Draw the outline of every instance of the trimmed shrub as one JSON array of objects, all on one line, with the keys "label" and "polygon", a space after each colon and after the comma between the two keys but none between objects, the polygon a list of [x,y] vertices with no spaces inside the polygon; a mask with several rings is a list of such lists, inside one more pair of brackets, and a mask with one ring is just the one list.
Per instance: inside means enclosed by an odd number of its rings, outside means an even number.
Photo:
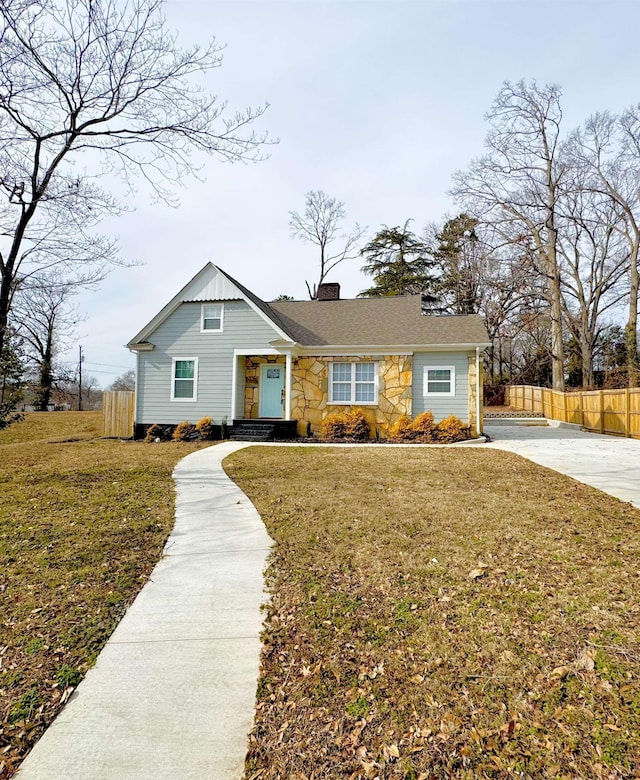
[{"label": "trimmed shrub", "polygon": [[345,413],[335,413],[330,415],[322,422],[321,433],[323,438],[334,440],[367,440],[370,436],[370,427],[362,411],[356,409]]},{"label": "trimmed shrub", "polygon": [[435,434],[437,441],[441,443],[451,443],[470,439],[470,426],[465,426],[459,418],[452,415],[437,423]]},{"label": "trimmed shrub", "polygon": [[436,441],[436,428],[432,411],[425,411],[416,417],[411,424],[411,429],[413,434],[412,439],[417,442],[430,443]]},{"label": "trimmed shrub", "polygon": [[321,432],[322,438],[331,439],[342,439],[346,437],[346,416],[342,413],[335,413],[328,416],[322,421],[321,428]]},{"label": "trimmed shrub", "polygon": [[168,437],[165,428],[158,424],[152,424],[147,430],[144,439],[145,442],[155,442],[155,440],[159,438],[162,441],[166,441]]},{"label": "trimmed shrub", "polygon": [[414,439],[414,431],[412,427],[412,419],[406,415],[402,415],[390,429],[388,436],[388,441],[401,442],[410,441]]},{"label": "trimmed shrub", "polygon": [[193,438],[196,431],[196,427],[188,421],[182,421],[174,429],[172,437],[174,441],[187,441]]},{"label": "trimmed shrub", "polygon": [[215,435],[214,422],[212,418],[208,417],[204,417],[196,423],[195,428],[198,432],[201,439],[208,441],[213,440]]},{"label": "trimmed shrub", "polygon": [[358,410],[351,410],[346,415],[346,419],[347,425],[346,430],[347,438],[358,440],[365,440],[370,438],[370,427],[368,422],[362,411]]},{"label": "trimmed shrub", "polygon": [[450,443],[470,439],[470,427],[464,425],[460,419],[452,415],[444,419],[436,425],[432,411],[427,411],[417,416],[414,420],[406,416],[401,416],[390,430],[388,438],[392,442]]}]

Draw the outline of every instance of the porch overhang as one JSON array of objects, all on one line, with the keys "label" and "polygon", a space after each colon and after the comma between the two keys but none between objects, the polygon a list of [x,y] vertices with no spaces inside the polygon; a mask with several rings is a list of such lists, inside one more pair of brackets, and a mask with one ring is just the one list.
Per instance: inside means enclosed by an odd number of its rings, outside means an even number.
[{"label": "porch overhang", "polygon": [[232,391],[231,406],[233,419],[238,418],[238,384],[240,380],[238,369],[238,359],[250,357],[272,357],[276,356],[285,358],[284,409],[284,415],[283,420],[291,420],[291,393],[293,357],[300,345],[295,342],[278,339],[271,342],[269,348],[258,347],[234,349],[232,372]]}]

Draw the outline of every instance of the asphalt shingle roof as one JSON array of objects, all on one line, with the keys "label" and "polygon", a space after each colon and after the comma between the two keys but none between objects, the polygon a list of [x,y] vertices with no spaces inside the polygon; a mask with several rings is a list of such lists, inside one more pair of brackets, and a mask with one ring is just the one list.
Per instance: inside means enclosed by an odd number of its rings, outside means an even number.
[{"label": "asphalt shingle roof", "polygon": [[453,345],[460,344],[485,345],[490,342],[481,317],[477,315],[423,315],[421,311],[421,295],[404,296],[352,299],[329,301],[290,301],[272,302],[267,305],[276,315],[276,319],[297,343],[307,346],[340,345],[348,346],[397,345]]}]

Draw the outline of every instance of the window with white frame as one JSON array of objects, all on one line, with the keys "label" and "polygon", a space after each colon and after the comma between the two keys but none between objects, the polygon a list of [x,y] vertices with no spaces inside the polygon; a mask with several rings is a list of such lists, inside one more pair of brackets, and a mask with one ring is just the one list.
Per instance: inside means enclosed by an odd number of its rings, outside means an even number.
[{"label": "window with white frame", "polygon": [[174,358],[172,365],[172,373],[171,400],[182,401],[193,401],[197,400],[197,392],[198,358]]},{"label": "window with white frame", "polygon": [[424,396],[455,396],[455,366],[426,366],[424,369]]},{"label": "window with white frame", "polygon": [[373,362],[344,363],[335,362],[330,364],[329,393],[329,402],[336,404],[377,404],[377,364]]},{"label": "window with white frame", "polygon": [[224,306],[221,302],[217,304],[203,304],[201,308],[201,332],[222,332],[223,328],[223,322]]}]

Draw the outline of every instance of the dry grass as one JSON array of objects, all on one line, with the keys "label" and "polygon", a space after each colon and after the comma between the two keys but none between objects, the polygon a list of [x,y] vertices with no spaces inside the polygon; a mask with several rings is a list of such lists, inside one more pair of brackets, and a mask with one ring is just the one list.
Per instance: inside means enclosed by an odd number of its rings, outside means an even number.
[{"label": "dry grass", "polygon": [[255,448],[236,453],[224,463],[230,475],[252,498],[277,544],[269,572],[273,599],[267,615],[257,711],[246,767],[246,778],[301,780],[305,778],[404,778],[408,780],[439,778],[623,778],[640,776],[640,513],[630,506],[511,454],[486,450],[307,449]]},{"label": "dry grass", "polygon": [[30,414],[25,421],[0,433],[0,592],[2,600],[2,632],[0,642],[0,778],[9,777],[24,754],[46,727],[93,661],[130,602],[146,580],[161,551],[174,519],[174,488],[171,473],[176,462],[199,445],[170,443],[159,445],[96,439],[102,426],[99,412]]}]

